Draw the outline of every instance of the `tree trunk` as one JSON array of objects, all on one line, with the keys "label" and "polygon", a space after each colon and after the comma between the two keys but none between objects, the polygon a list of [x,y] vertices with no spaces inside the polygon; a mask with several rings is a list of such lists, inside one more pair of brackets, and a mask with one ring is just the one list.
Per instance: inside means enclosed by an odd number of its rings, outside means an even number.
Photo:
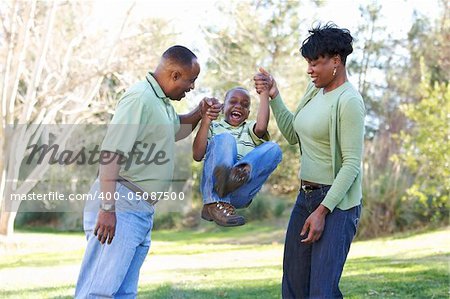
[{"label": "tree trunk", "polygon": [[9,236],[13,235],[14,229],[13,231],[15,216],[16,216],[16,212],[9,212],[2,209],[0,212],[0,235]]}]

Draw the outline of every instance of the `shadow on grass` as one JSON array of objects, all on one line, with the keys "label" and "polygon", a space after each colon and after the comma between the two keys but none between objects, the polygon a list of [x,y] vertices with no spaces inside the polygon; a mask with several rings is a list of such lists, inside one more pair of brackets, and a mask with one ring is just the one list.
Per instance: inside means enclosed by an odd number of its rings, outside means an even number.
[{"label": "shadow on grass", "polygon": [[[449,277],[448,262],[448,254],[432,255],[416,259],[392,259],[368,257],[349,260],[344,271],[344,275],[341,281],[341,288],[346,298],[449,298],[448,281]],[[138,298],[153,298],[160,299],[171,298],[175,299],[238,298],[280,298],[280,282],[269,279],[239,280],[230,281],[225,279],[222,283],[220,273],[214,270],[215,275],[207,275],[208,269],[196,271],[194,281],[185,281],[181,279],[174,283],[151,284],[147,285],[141,280]],[[39,288],[22,290],[18,292],[12,291],[0,291],[0,298],[72,298],[73,284],[50,288]],[[249,269],[240,269],[239,273],[252,273]]]},{"label": "shadow on grass", "polygon": [[420,258],[412,259],[363,258],[353,259],[349,260],[345,266],[344,273],[340,286],[346,297],[353,298],[449,298],[448,282],[449,280],[448,259],[448,255],[444,254],[432,255]]},{"label": "shadow on grass", "polygon": [[0,298],[7,299],[5,298],[11,299],[15,298],[26,299],[34,299],[38,298],[53,299],[64,299],[73,298],[74,291],[75,287],[74,285],[63,285],[65,286],[51,287],[47,287],[27,289],[23,289],[19,291],[6,291],[0,290]]},{"label": "shadow on grass", "polygon": [[192,243],[198,242],[216,244],[237,244],[235,243],[244,244],[269,244],[273,242],[284,242],[285,229],[284,225],[279,224],[279,227],[275,227],[266,223],[254,222],[238,227],[221,227],[211,223],[202,224],[201,228],[193,230],[184,230],[180,231],[166,230],[152,231],[152,240],[169,242]]},{"label": "shadow on grass", "polygon": [[10,257],[4,260],[0,261],[0,270],[4,269],[20,267],[54,267],[64,265],[68,265],[72,264],[81,263],[82,256],[84,251],[73,251],[71,252],[65,252],[62,254],[58,254],[50,255],[47,253],[38,253],[22,255]]},{"label": "shadow on grass", "polygon": [[15,228],[15,232],[17,233],[38,234],[46,233],[50,234],[61,235],[75,236],[79,235],[84,236],[84,232],[81,230],[59,230],[55,228],[51,227],[41,226],[20,226]]},{"label": "shadow on grass", "polygon": [[[219,288],[207,289],[196,289],[176,285],[164,284],[159,286],[140,288],[137,298],[168,299],[166,298],[177,299],[184,299],[190,298],[194,299],[229,298],[280,298],[281,288],[279,284],[265,284],[256,286],[246,287],[242,285]],[[13,291],[0,291],[0,298],[15,298],[26,299],[30,298],[62,299],[73,298],[74,286],[63,286],[65,287],[45,288],[38,288],[23,290],[19,292]]]},{"label": "shadow on grass", "polygon": [[274,298],[281,298],[281,288],[280,284],[264,284],[256,286],[252,286],[246,287],[242,285],[225,287],[210,289],[192,289],[192,288],[174,285],[165,284],[154,288],[149,289],[143,288],[139,293],[138,298],[167,299],[165,298],[178,299],[200,299],[223,298],[265,298],[269,299]]}]

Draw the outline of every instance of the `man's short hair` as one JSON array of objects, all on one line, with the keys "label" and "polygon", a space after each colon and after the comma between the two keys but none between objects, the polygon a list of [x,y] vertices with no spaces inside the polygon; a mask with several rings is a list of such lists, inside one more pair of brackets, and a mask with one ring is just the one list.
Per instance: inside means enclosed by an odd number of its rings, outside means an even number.
[{"label": "man's short hair", "polygon": [[184,66],[191,66],[194,59],[197,59],[196,55],[190,50],[187,48],[183,46],[179,45],[176,45],[169,48],[163,53],[162,57],[176,63],[177,64]]}]

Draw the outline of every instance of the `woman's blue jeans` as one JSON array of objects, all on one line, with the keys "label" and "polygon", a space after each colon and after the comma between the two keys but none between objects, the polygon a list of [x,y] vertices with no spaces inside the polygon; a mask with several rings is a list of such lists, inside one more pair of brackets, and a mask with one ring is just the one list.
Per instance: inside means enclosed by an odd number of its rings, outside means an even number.
[{"label": "woman's blue jeans", "polygon": [[[280,147],[275,142],[265,142],[254,149],[237,162],[237,149],[235,137],[228,133],[222,133],[215,136],[209,141],[204,162],[201,184],[201,192],[204,204],[216,202],[224,202],[231,203],[234,207],[239,208],[247,207],[251,202],[253,198],[260,189],[269,176],[276,168],[281,161],[282,155]],[[234,191],[221,198],[218,195],[214,190],[214,185],[215,181],[213,173],[216,166],[226,166],[230,167],[248,164],[251,170],[249,180],[243,185]]]},{"label": "woman's blue jeans", "polygon": [[307,237],[299,235],[306,220],[322,201],[330,187],[310,191],[300,191],[291,215],[286,235],[283,264],[282,297],[286,299],[295,298],[343,298],[342,294],[339,288],[339,282],[350,246],[356,232],[361,210],[361,205],[345,210],[335,209],[326,216],[325,227],[320,239],[314,243],[310,244],[301,243],[300,240]]}]

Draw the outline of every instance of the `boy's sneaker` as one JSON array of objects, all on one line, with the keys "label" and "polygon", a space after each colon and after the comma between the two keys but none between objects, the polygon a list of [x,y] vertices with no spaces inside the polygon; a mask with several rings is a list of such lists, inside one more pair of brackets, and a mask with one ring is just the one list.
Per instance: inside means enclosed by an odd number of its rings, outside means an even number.
[{"label": "boy's sneaker", "polygon": [[204,219],[208,221],[213,221],[218,225],[227,227],[245,225],[245,217],[235,214],[235,207],[228,203],[222,202],[214,202],[216,203],[207,204],[203,205],[201,216]]}]

